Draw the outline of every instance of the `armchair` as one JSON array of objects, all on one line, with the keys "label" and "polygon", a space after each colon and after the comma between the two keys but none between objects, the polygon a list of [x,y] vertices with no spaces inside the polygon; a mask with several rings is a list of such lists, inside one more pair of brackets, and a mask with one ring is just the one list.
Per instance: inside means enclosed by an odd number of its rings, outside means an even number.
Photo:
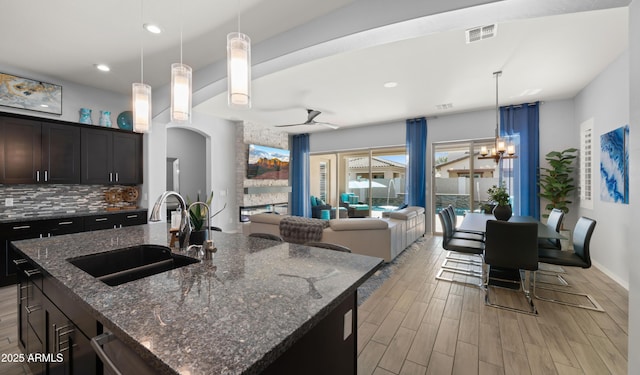
[{"label": "armchair", "polygon": [[325,203],[320,199],[314,196],[310,196],[311,204],[312,218],[318,218],[318,219],[322,218],[321,216],[322,210],[331,210],[331,205]]}]

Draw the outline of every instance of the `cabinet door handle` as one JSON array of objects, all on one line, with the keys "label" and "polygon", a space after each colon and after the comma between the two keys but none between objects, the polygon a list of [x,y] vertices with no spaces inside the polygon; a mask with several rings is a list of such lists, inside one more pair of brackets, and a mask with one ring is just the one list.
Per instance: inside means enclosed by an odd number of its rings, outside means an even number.
[{"label": "cabinet door handle", "polygon": [[36,269],[31,269],[33,270],[25,270],[24,272],[27,277],[31,277],[35,275],[40,274],[40,270]]},{"label": "cabinet door handle", "polygon": [[27,260],[25,259],[14,259],[13,262],[16,265],[18,265],[22,264],[27,263]]},{"label": "cabinet door handle", "polygon": [[30,227],[30,225],[23,225],[21,226],[15,226],[11,229],[16,230],[29,229]]},{"label": "cabinet door handle", "polygon": [[137,213],[136,215],[127,215],[127,217],[125,218],[130,219],[136,218],[138,217]]},{"label": "cabinet door handle", "polygon": [[96,218],[95,221],[98,222],[105,221],[109,219],[107,218]]},{"label": "cabinet door handle", "polygon": [[[65,348],[61,348],[62,344],[69,343],[69,339],[62,341],[62,336],[64,336],[72,333],[75,331],[72,327],[72,325],[66,325],[61,327],[57,327],[54,323],[53,326],[55,332],[54,339],[54,349],[56,353],[65,352],[63,351],[69,350],[69,345]],[[65,330],[67,331],[62,331]]]},{"label": "cabinet door handle", "polygon": [[113,173],[110,172],[109,175],[109,181],[112,182],[113,180]]},{"label": "cabinet door handle", "polygon": [[58,225],[68,225],[73,224],[73,221],[67,221],[63,222],[59,222]]},{"label": "cabinet door handle", "polygon": [[106,344],[115,339],[112,333],[106,332],[92,338],[91,339],[91,345],[94,350],[98,356],[102,361],[104,365],[108,366],[114,374],[118,375],[122,375],[115,365],[103,350],[102,345]]},{"label": "cabinet door handle", "polygon": [[48,180],[48,172],[46,169],[44,172],[44,181],[47,182]]},{"label": "cabinet door handle", "polygon": [[40,180],[40,172],[38,169],[36,172],[36,181],[39,182]]},{"label": "cabinet door handle", "polygon": [[25,309],[28,314],[30,314],[36,311],[41,310],[41,306],[39,305],[35,305],[37,306],[25,306]]},{"label": "cabinet door handle", "polygon": [[115,181],[118,182],[119,180],[119,175],[117,171],[115,174]]}]

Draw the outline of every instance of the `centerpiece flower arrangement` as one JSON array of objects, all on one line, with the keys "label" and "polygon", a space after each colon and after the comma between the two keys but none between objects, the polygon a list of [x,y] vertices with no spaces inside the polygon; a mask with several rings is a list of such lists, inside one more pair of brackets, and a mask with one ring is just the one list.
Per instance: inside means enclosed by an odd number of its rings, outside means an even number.
[{"label": "centerpiece flower arrangement", "polygon": [[494,216],[499,220],[507,221],[512,215],[512,211],[510,203],[510,197],[507,191],[506,187],[503,182],[500,186],[494,185],[486,191],[488,192],[489,198],[495,205],[493,212]]}]

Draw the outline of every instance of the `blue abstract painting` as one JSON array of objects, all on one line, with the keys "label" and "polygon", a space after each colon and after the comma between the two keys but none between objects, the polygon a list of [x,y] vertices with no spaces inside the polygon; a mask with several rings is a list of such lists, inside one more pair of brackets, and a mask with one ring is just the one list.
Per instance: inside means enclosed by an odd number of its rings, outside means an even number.
[{"label": "blue abstract painting", "polygon": [[601,174],[600,195],[602,201],[629,204],[629,198],[629,124],[602,135],[601,136],[600,176]]}]

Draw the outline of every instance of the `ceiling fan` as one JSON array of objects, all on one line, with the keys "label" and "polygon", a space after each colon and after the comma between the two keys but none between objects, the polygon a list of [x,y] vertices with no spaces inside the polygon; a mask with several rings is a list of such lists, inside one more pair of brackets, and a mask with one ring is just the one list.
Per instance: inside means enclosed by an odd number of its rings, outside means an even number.
[{"label": "ceiling fan", "polygon": [[322,125],[328,127],[332,129],[337,129],[340,127],[337,125],[325,122],[321,122],[315,121],[316,117],[321,114],[321,112],[316,110],[311,109],[307,109],[308,116],[306,121],[302,123],[291,124],[283,125],[277,125],[274,127],[286,127],[304,125]]}]

